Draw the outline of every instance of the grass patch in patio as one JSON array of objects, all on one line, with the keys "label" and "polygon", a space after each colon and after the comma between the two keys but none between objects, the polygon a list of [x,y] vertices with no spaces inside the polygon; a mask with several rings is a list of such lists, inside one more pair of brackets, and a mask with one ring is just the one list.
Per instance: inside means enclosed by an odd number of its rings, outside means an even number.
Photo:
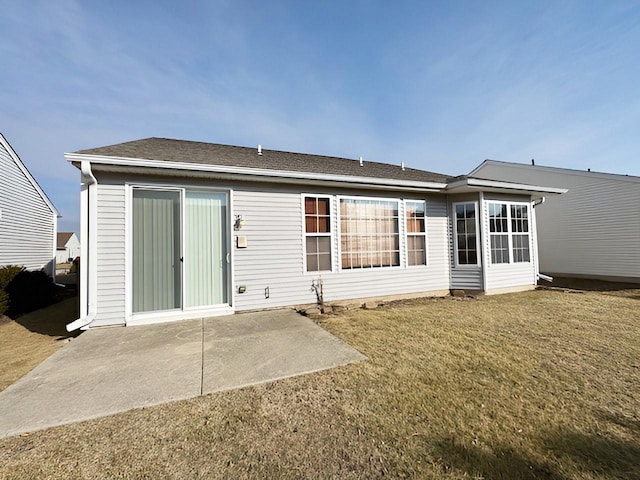
[{"label": "grass patch in patio", "polygon": [[23,478],[168,478],[512,478],[586,479],[639,478],[640,462],[640,305],[636,289],[623,293],[540,291],[480,298],[476,300],[430,299],[394,303],[374,311],[359,310],[328,317],[321,324],[369,357],[367,362],[267,384],[129,412],[92,421],[55,428],[0,442],[0,477]]}]

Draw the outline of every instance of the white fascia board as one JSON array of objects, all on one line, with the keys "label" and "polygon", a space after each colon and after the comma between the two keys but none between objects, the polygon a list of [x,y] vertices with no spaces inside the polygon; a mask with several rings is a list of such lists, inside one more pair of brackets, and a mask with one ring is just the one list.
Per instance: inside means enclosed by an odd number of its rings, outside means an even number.
[{"label": "white fascia board", "polygon": [[2,144],[16,164],[26,177],[43,200],[47,205],[53,214],[57,217],[61,217],[61,215],[45,193],[20,159],[15,151],[8,142],[4,136],[0,133],[0,144]]},{"label": "white fascia board", "polygon": [[66,153],[65,158],[70,162],[88,161],[95,164],[115,165],[178,170],[187,170],[205,172],[264,177],[327,181],[354,184],[360,186],[409,188],[422,190],[439,191],[445,189],[448,184],[435,182],[421,182],[340,175],[330,175],[305,172],[276,170],[229,166],[166,161],[119,157],[110,157],[94,155]]},{"label": "white fascia board", "polygon": [[569,190],[560,188],[540,186],[499,181],[471,178],[466,178],[450,183],[445,190],[449,193],[461,193],[471,191],[502,191],[506,193],[539,194],[564,194]]}]

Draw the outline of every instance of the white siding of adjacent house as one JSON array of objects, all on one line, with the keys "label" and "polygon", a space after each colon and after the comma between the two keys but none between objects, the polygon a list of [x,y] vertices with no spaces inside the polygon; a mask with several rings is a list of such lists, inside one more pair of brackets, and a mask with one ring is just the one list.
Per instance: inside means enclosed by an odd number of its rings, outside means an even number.
[{"label": "white siding of adjacent house", "polygon": [[35,187],[25,172],[21,169],[5,146],[0,141],[0,266],[12,264],[23,266],[30,270],[38,270],[43,269],[51,275],[54,262],[54,255],[56,235],[56,214]]},{"label": "white siding of adjacent house", "polygon": [[[345,193],[398,198],[391,195],[367,192],[313,190],[297,187],[282,187],[253,183],[236,184],[208,182],[186,179],[175,182],[182,186],[228,188],[232,189],[233,215],[242,215],[246,225],[240,230],[234,233],[232,252],[233,257],[234,283],[232,287],[234,308],[238,311],[315,303],[316,297],[311,288],[313,281],[322,277],[325,301],[444,291],[449,289],[449,247],[447,206],[445,195],[426,197],[428,266],[363,269],[355,271],[339,271],[337,246],[340,240],[335,236],[334,260],[335,268],[333,272],[309,273],[304,272],[302,193],[334,195],[334,228],[336,223],[337,196]],[[124,177],[104,174],[98,175],[98,229],[97,314],[93,326],[125,323],[126,311],[125,288],[126,283],[125,238],[126,226]],[[236,235],[247,236],[248,248],[235,248]],[[135,179],[136,184],[168,183],[148,177]],[[236,294],[239,285],[246,286],[246,294]],[[405,232],[401,217],[401,235]],[[269,299],[264,294],[267,287]]]},{"label": "white siding of adjacent house", "polygon": [[544,203],[536,208],[540,270],[544,273],[569,276],[574,275],[596,278],[607,278],[640,281],[640,178],[563,169],[496,162],[482,165],[474,174],[478,177],[563,188],[570,190],[564,195],[549,195]]}]

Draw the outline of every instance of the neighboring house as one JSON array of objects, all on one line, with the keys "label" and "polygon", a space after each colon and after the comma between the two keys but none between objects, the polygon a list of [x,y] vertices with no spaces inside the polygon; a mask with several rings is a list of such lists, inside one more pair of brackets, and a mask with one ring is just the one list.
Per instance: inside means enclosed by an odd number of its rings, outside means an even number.
[{"label": "neighboring house", "polygon": [[640,177],[531,165],[502,162],[487,160],[470,174],[475,177],[506,181],[540,184],[568,189],[568,193],[556,198],[548,197],[546,202],[536,209],[538,224],[538,241],[540,256],[540,271],[551,275],[581,277],[619,281],[640,282]]},{"label": "neighboring house", "polygon": [[395,165],[322,156],[196,142],[151,138],[67,154],[66,158],[81,170],[81,227],[83,268],[80,283],[81,318],[67,328],[123,324],[130,325],[232,313],[240,311],[316,303],[315,287],[321,282],[325,303],[339,300],[448,294],[450,289],[469,289],[495,293],[533,288],[537,281],[534,201],[542,196],[565,191],[560,189],[448,176]]},{"label": "neighboring house", "polygon": [[3,135],[0,133],[0,265],[21,265],[30,270],[43,270],[53,277],[55,275],[56,235],[58,212]]},{"label": "neighboring house", "polygon": [[57,232],[57,240],[56,263],[67,263],[70,259],[74,259],[80,255],[80,243],[78,238],[74,232]]}]

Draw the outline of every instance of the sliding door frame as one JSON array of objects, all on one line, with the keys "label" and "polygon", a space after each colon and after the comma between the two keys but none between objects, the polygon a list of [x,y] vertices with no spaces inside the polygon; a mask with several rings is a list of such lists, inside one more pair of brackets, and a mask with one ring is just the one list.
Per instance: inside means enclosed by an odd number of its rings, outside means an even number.
[{"label": "sliding door frame", "polygon": [[[219,188],[196,185],[183,185],[152,183],[125,183],[125,190],[125,308],[125,325],[141,325],[155,323],[167,322],[184,319],[223,315],[234,313],[234,291],[233,287],[234,267],[234,258],[232,245],[233,219],[232,203],[233,193],[231,189]],[[184,258],[185,250],[186,192],[209,193],[223,193],[226,198],[226,236],[223,240],[226,244],[227,260],[227,271],[226,280],[227,302],[223,304],[206,306],[186,307],[185,271],[184,262],[180,261],[181,303],[181,307],[177,309],[158,311],[133,313],[133,193],[136,189],[147,190],[180,192],[180,257]]]}]

